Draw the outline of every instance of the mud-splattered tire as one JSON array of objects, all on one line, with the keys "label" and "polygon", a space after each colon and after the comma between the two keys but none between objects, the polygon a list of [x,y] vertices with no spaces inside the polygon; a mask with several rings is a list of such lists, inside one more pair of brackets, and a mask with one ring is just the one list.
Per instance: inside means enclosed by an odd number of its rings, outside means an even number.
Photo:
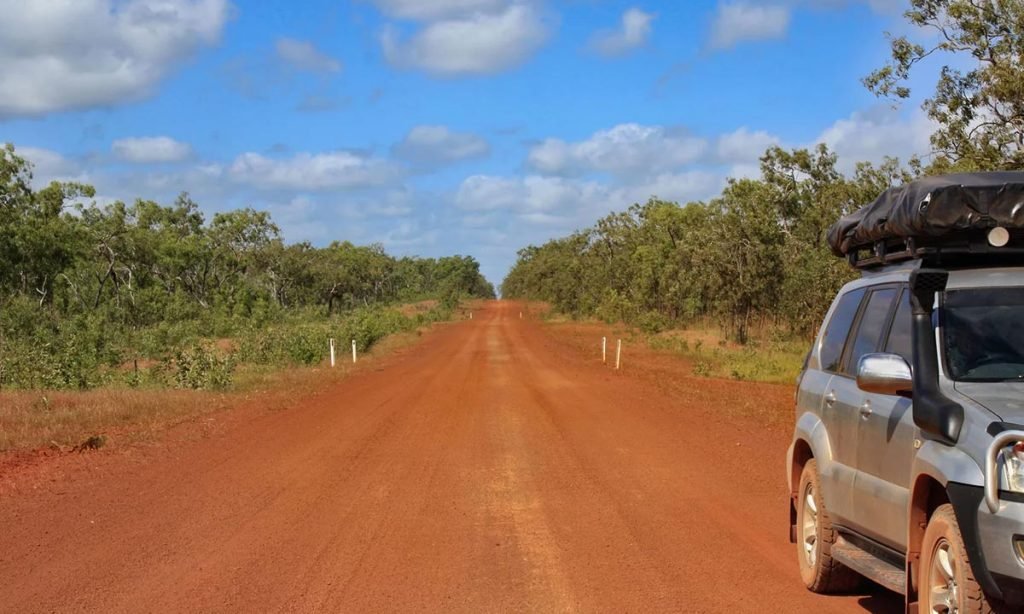
[{"label": "mud-splattered tire", "polygon": [[953,612],[961,614],[990,614],[995,611],[986,598],[974,576],[952,506],[945,504],[936,508],[929,521],[922,541],[920,575],[918,579],[919,593],[919,613],[926,614]]},{"label": "mud-splattered tire", "polygon": [[801,476],[796,504],[797,514],[796,536],[797,540],[797,553],[801,576],[808,589],[817,593],[829,593],[848,592],[857,588],[862,580],[860,575],[832,559],[831,549],[837,538],[837,532],[833,529],[825,506],[820,487],[820,482],[815,459],[810,459],[804,467]]}]

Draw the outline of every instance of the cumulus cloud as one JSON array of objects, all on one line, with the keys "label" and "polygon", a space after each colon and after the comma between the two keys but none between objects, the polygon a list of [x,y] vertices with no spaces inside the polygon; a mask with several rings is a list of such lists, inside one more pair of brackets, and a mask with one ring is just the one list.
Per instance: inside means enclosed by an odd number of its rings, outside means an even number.
[{"label": "cumulus cloud", "polygon": [[815,141],[829,146],[838,155],[840,168],[846,172],[851,172],[856,163],[862,161],[879,162],[886,156],[897,157],[904,161],[915,155],[923,156],[931,152],[930,137],[937,126],[920,110],[916,110],[907,117],[889,107],[878,107],[871,110],[853,113],[848,117],[837,121],[823,131]]},{"label": "cumulus cloud", "polygon": [[723,162],[739,164],[757,162],[768,148],[780,144],[779,138],[765,131],[752,131],[743,126],[733,132],[721,135],[717,139],[715,150],[718,159]]},{"label": "cumulus cloud", "polygon": [[723,177],[711,172],[696,170],[677,173],[662,173],[645,180],[621,185],[613,185],[593,180],[535,175],[516,177],[477,175],[466,178],[457,191],[455,202],[460,209],[480,213],[505,210],[518,214],[522,219],[535,223],[555,223],[561,221],[586,224],[594,215],[621,209],[635,202],[643,202],[652,197],[682,202],[706,198],[716,193],[723,184]]},{"label": "cumulus cloud", "polygon": [[16,154],[32,164],[33,186],[38,189],[46,186],[52,181],[74,181],[87,183],[90,177],[81,164],[56,151],[35,147],[17,145]]},{"label": "cumulus cloud", "polygon": [[320,51],[311,42],[288,38],[279,38],[275,44],[275,51],[279,59],[295,69],[321,74],[336,73],[343,69],[340,61]]},{"label": "cumulus cloud", "polygon": [[395,67],[421,69],[442,76],[461,76],[494,74],[520,65],[536,51],[547,40],[548,30],[536,9],[526,4],[512,4],[496,12],[478,12],[431,22],[405,40],[393,26],[385,27],[380,38],[385,58]]},{"label": "cumulus cloud", "polygon": [[414,127],[392,150],[395,156],[421,167],[435,167],[467,159],[485,157],[490,151],[489,143],[480,136],[470,133],[455,132],[444,126],[425,125]]},{"label": "cumulus cloud", "polygon": [[421,20],[432,20],[477,12],[484,12],[497,10],[507,4],[507,0],[371,0],[382,12],[390,16],[402,19]]},{"label": "cumulus cloud", "polygon": [[140,163],[169,162],[177,162],[188,158],[193,151],[188,144],[166,136],[157,136],[155,137],[134,137],[115,140],[112,145],[112,150],[117,157],[126,161]]},{"label": "cumulus cloud", "polygon": [[786,34],[790,20],[790,8],[786,6],[764,6],[742,2],[727,2],[719,4],[713,21],[710,44],[714,49],[727,49],[746,41],[765,40],[782,38]]},{"label": "cumulus cloud", "polygon": [[229,16],[228,0],[78,0],[60,3],[59,9],[50,2],[26,2],[22,0],[0,0],[0,92],[0,117],[40,115],[58,111],[116,104],[143,98],[177,65],[200,49],[217,41]]},{"label": "cumulus cloud", "polygon": [[593,171],[604,172],[622,176],[647,175],[670,170],[697,160],[707,150],[707,142],[680,129],[626,123],[597,132],[587,140],[571,143],[558,139],[547,139],[530,150],[527,164],[537,171],[549,174],[570,174]]},{"label": "cumulus cloud", "polygon": [[634,7],[623,12],[619,29],[597,32],[590,40],[589,47],[596,52],[605,56],[616,56],[623,55],[647,43],[652,30],[652,25],[655,15],[651,13],[647,13],[638,8]]},{"label": "cumulus cloud", "polygon": [[262,189],[305,190],[314,191],[370,187],[385,185],[399,178],[397,169],[386,161],[346,151],[317,154],[300,153],[286,159],[277,159],[250,152],[239,155],[226,170],[227,176],[234,181]]}]

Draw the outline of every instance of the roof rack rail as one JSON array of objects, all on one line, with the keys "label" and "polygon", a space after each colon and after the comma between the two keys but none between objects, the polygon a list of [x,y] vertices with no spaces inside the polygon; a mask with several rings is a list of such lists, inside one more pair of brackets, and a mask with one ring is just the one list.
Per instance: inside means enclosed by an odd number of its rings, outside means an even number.
[{"label": "roof rack rail", "polygon": [[848,262],[854,268],[863,270],[876,268],[913,260],[923,260],[930,266],[958,267],[979,266],[1007,266],[1024,264],[1024,248],[1021,241],[1011,241],[1012,246],[996,247],[991,246],[986,239],[984,233],[970,232],[939,239],[927,239],[913,238],[885,240],[851,249],[847,255]]}]

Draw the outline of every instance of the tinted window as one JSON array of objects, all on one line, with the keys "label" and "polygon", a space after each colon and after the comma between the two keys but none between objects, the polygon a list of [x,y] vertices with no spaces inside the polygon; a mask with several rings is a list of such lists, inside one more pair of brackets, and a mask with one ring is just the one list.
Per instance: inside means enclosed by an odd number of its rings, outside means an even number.
[{"label": "tinted window", "polygon": [[850,327],[858,309],[864,293],[864,289],[858,289],[841,296],[821,340],[820,357],[822,369],[826,371],[838,371],[841,358]]},{"label": "tinted window", "polygon": [[904,289],[893,321],[885,349],[886,352],[902,356],[908,364],[912,364],[912,335],[911,330],[912,316],[909,290]]},{"label": "tinted window", "polygon": [[855,373],[860,356],[877,351],[881,337],[888,324],[890,311],[897,292],[896,288],[889,288],[874,291],[870,294],[867,304],[860,319],[847,365],[846,373]]}]

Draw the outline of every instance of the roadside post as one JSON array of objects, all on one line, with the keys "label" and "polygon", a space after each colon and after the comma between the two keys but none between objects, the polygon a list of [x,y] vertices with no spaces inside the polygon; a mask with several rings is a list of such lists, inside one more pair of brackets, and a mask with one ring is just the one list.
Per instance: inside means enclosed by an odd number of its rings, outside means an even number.
[{"label": "roadside post", "polygon": [[607,339],[604,335],[602,338],[602,363],[607,365]]},{"label": "roadside post", "polygon": [[335,342],[334,338],[330,338],[329,342],[330,350],[330,365],[333,369],[336,363],[335,356]]},{"label": "roadside post", "polygon": [[352,341],[352,362],[355,363],[357,362],[357,350],[356,341],[354,338]]},{"label": "roadside post", "polygon": [[615,369],[618,370],[620,369],[622,343],[621,339],[618,339],[617,344]]}]

